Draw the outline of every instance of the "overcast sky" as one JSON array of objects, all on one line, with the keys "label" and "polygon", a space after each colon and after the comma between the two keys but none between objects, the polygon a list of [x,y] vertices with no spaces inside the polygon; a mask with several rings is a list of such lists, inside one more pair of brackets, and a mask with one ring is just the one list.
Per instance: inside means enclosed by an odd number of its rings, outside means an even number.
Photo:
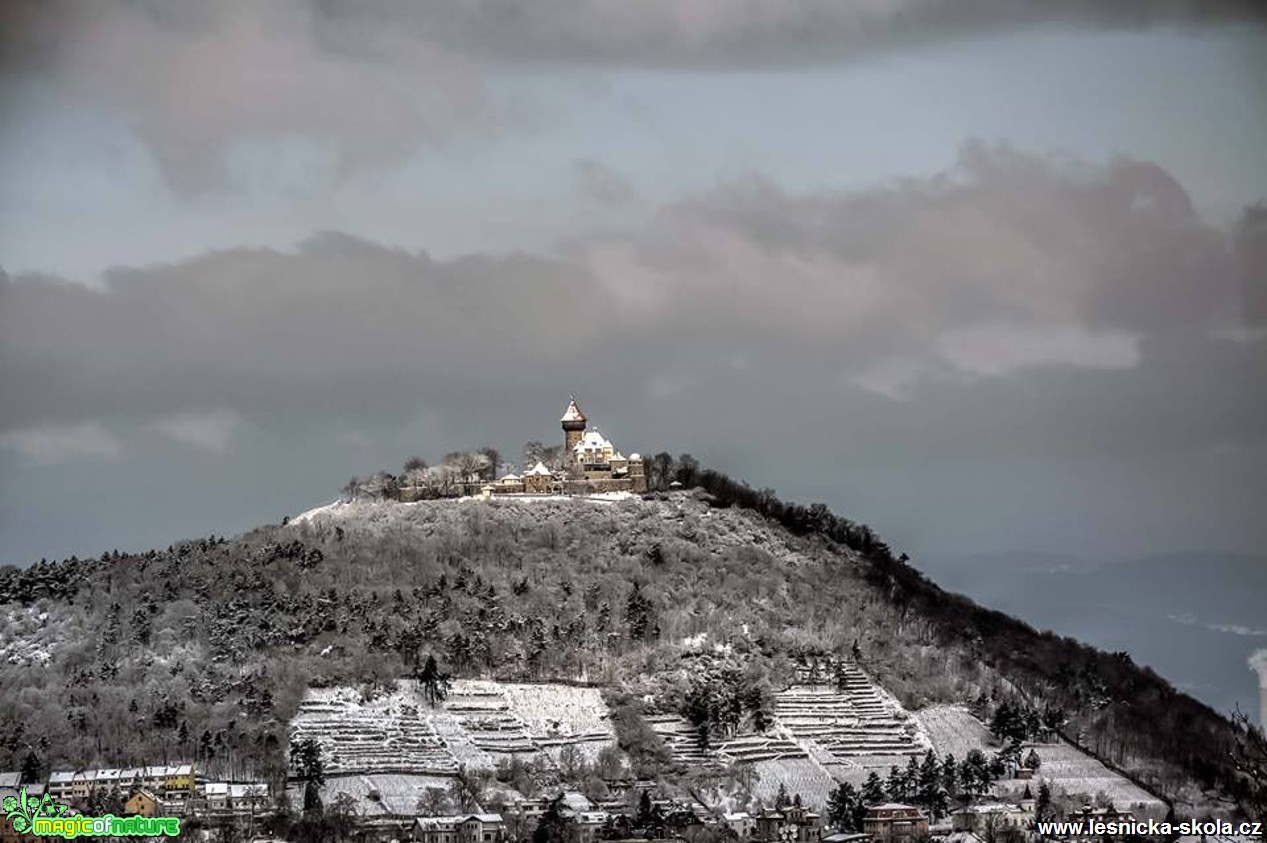
[{"label": "overcast sky", "polygon": [[194,0],[9,0],[0,15],[0,563],[166,544],[175,538],[236,532],[329,501],[349,476],[487,443],[513,455],[527,439],[554,439],[569,392],[624,452],[687,451],[741,478],[869,523],[913,557],[1023,549],[1100,558],[1181,549],[1260,550],[1267,541],[1267,215],[1267,105],[1267,21],[1251,2],[832,0],[533,0],[529,2],[201,2]]}]

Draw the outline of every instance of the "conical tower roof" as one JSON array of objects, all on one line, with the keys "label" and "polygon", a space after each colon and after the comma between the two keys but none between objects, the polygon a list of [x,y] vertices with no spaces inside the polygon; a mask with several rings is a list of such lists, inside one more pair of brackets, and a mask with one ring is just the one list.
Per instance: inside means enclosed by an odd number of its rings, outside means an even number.
[{"label": "conical tower roof", "polygon": [[577,404],[573,396],[564,414],[561,419],[561,422],[578,422],[583,423],[587,422],[587,418]]}]

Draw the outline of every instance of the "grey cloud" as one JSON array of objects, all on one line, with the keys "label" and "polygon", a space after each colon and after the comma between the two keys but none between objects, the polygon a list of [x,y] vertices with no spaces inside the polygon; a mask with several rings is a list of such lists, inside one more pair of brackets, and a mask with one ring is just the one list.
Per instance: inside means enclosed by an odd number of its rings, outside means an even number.
[{"label": "grey cloud", "polygon": [[43,425],[27,429],[14,429],[0,433],[0,447],[15,452],[23,458],[38,464],[55,464],[69,461],[98,458],[113,459],[119,457],[122,451],[122,446],[117,437],[96,421],[88,421],[80,423]]},{"label": "grey cloud", "polygon": [[259,144],[262,139],[301,144],[316,139],[332,140],[338,168],[378,166],[400,160],[422,144],[438,144],[471,130],[496,131],[498,119],[480,68],[439,41],[422,39],[388,26],[365,30],[350,23],[343,27],[349,39],[324,37],[320,14],[307,2],[260,3],[239,0],[221,3],[51,0],[16,0],[0,17],[0,66],[12,80],[30,79],[124,118],[148,141],[170,183],[185,191],[222,187],[227,180],[226,155],[243,142],[242,153],[286,158],[294,152]]},{"label": "grey cloud", "polygon": [[[331,233],[314,238],[292,254],[263,250],[232,250],[178,265],[110,271],[105,292],[37,279],[0,280],[0,379],[7,395],[23,398],[4,402],[0,426],[17,428],[50,417],[119,413],[170,414],[212,406],[240,410],[243,404],[304,404],[316,408],[335,394],[343,401],[413,401],[406,391],[393,395],[392,379],[414,380],[419,372],[438,373],[456,365],[476,370],[520,356],[543,357],[573,352],[592,340],[610,319],[608,302],[577,266],[535,256],[473,257],[443,263]],[[559,333],[547,347],[541,340],[556,329]]]},{"label": "grey cloud", "polygon": [[479,0],[464,3],[352,0],[317,4],[332,28],[373,19],[381,25],[411,25],[415,32],[495,61],[733,67],[839,61],[939,40],[988,34],[1010,29],[1053,24],[1106,29],[1139,29],[1152,26],[1197,26],[1242,21],[1264,21],[1262,4],[1241,0],[1154,2],[1147,0],[1101,3],[1066,0],[1038,3],[985,0],[883,0],[863,2],[760,0],[738,4],[727,0],[647,0],[635,4],[608,0],[540,0],[528,4]]},{"label": "grey cloud", "polygon": [[[1017,443],[1029,443],[1053,407],[1023,385],[1040,375],[1057,395],[1071,389],[1067,448],[1079,449],[1079,421],[1123,448],[1165,440],[1167,447],[1256,442],[1263,409],[1249,385],[1265,374],[1262,343],[1219,340],[1216,330],[1236,315],[1240,291],[1232,238],[1205,225],[1193,212],[1182,189],[1158,167],[1124,159],[1097,166],[1021,155],[1009,149],[972,146],[954,172],[868,191],[791,194],[761,179],[724,186],[665,208],[647,228],[571,244],[561,256],[473,256],[444,262],[336,233],[318,235],[293,252],[235,249],[175,265],[113,270],[103,291],[38,279],[0,279],[0,385],[8,399],[0,410],[0,431],[93,422],[150,424],[166,418],[168,439],[226,448],[240,416],[250,420],[357,411],[404,416],[417,411],[421,397],[438,389],[509,388],[526,368],[535,382],[604,379],[608,370],[628,390],[667,400],[700,383],[779,377],[779,366],[791,366],[826,404],[866,391],[910,402],[932,401],[952,423],[930,443],[958,435],[983,447],[1005,448],[1011,424]],[[1009,404],[1005,415],[976,418],[982,406]],[[1131,433],[1145,412],[1152,439]]]},{"label": "grey cloud", "polygon": [[213,409],[177,413],[153,419],[151,426],[154,431],[176,442],[215,453],[223,453],[229,449],[232,438],[243,423],[242,416],[233,410]]},{"label": "grey cloud", "polygon": [[[1124,30],[1158,26],[1202,26],[1267,20],[1261,3],[1132,0],[1110,3],[1058,0],[1042,3],[1002,3],[995,0],[882,0],[870,3],[702,0],[648,0],[632,4],[607,0],[538,0],[523,3],[287,0],[278,3],[120,0],[13,0],[0,9],[0,70],[12,82],[26,79],[122,118],[148,141],[170,183],[185,191],[222,188],[231,177],[269,172],[302,154],[322,174],[390,165],[426,145],[447,144],[519,126],[533,106],[501,104],[489,87],[490,74],[522,63],[731,68],[844,61],[933,42],[1048,24]],[[226,155],[234,153],[255,163],[226,167]]]},{"label": "grey cloud", "polygon": [[612,168],[598,161],[587,159],[578,161],[575,165],[581,190],[585,197],[601,205],[614,206],[626,205],[635,199],[636,195],[633,187],[629,180]]},{"label": "grey cloud", "polygon": [[[1120,362],[1125,342],[1144,333],[1224,324],[1236,316],[1238,279],[1227,236],[1200,221],[1181,186],[1159,166],[1120,157],[1103,166],[1024,155],[1008,148],[969,144],[955,169],[931,179],[905,181],[869,191],[791,195],[763,179],[728,185],[665,209],[650,227],[636,236],[592,241],[582,247],[588,266],[628,313],[689,313],[694,330],[731,330],[737,320],[750,332],[772,331],[842,348],[909,351],[911,342],[932,351],[949,329],[974,329],[1006,354],[1006,338],[1049,332],[1045,348],[1056,352],[1080,336],[1096,340]],[[1016,349],[1019,361],[1037,354],[1032,345]]]}]

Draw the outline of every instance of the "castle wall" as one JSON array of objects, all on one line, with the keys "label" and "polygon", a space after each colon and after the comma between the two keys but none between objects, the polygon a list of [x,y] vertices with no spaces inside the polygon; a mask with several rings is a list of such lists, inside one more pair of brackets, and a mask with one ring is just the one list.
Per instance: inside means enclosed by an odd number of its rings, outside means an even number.
[{"label": "castle wall", "polygon": [[524,492],[531,494],[549,494],[557,491],[560,484],[557,479],[549,476],[539,475],[527,475],[524,479]]},{"label": "castle wall", "polygon": [[578,494],[635,491],[630,478],[595,477],[577,481],[568,481],[564,487],[568,494]]}]

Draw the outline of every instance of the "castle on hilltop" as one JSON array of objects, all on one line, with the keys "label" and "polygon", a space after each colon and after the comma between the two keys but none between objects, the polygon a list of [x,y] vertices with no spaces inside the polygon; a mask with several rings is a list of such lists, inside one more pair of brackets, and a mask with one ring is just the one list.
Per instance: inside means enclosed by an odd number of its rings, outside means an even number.
[{"label": "castle on hilltop", "polygon": [[521,475],[511,472],[493,482],[484,485],[481,490],[484,495],[530,494],[578,494],[616,492],[645,493],[647,489],[643,458],[635,452],[626,458],[597,428],[588,427],[588,420],[573,396],[560,420],[563,433],[563,445],[560,458],[552,468],[540,460]]}]

